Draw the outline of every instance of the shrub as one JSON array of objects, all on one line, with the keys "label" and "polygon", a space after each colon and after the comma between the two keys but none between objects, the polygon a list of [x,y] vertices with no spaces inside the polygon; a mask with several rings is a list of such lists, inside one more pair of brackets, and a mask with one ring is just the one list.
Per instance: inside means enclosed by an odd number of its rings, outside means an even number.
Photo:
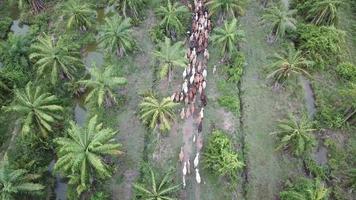
[{"label": "shrub", "polygon": [[320,26],[320,27],[313,25],[300,24],[297,28],[298,40],[299,48],[307,54],[311,60],[315,61],[317,67],[323,69],[327,65],[337,63],[340,58],[342,51],[342,47],[345,42],[345,33],[342,31],[335,28],[336,27]]},{"label": "shrub", "polygon": [[232,82],[238,83],[240,80],[243,73],[243,69],[245,62],[245,58],[244,54],[240,53],[237,53],[231,57],[234,59],[232,61],[227,68],[227,70],[228,80]]},{"label": "shrub", "polygon": [[303,199],[308,200],[306,199],[311,199],[326,200],[328,195],[328,190],[324,185],[319,179],[313,179],[315,180],[303,178],[300,178],[296,180],[294,184],[289,184],[285,190],[281,192],[280,193],[280,199],[283,200],[288,200]]},{"label": "shrub", "polygon": [[10,30],[12,22],[12,19],[9,17],[4,17],[6,18],[1,18],[0,21],[0,39],[5,39],[7,35],[7,34]]},{"label": "shrub", "polygon": [[240,108],[240,102],[237,96],[233,96],[225,95],[218,98],[218,102],[220,106],[224,107],[233,113],[237,115],[239,114]]},{"label": "shrub", "polygon": [[215,174],[219,176],[225,176],[233,180],[236,180],[238,176],[238,171],[245,165],[240,159],[238,154],[235,150],[229,137],[227,137],[222,131],[216,130],[213,131],[208,140],[207,146],[204,152],[203,157],[204,166]]},{"label": "shrub", "polygon": [[354,64],[346,62],[339,64],[336,69],[337,74],[342,78],[348,80],[356,80],[356,66]]}]

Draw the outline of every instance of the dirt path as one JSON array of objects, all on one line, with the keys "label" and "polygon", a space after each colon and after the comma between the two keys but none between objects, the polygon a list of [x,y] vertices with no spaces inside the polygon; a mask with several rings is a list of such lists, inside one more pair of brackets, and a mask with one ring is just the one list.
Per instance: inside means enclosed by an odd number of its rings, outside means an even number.
[{"label": "dirt path", "polygon": [[145,128],[136,115],[141,94],[151,89],[153,82],[152,56],[151,53],[153,51],[154,47],[149,37],[149,30],[156,24],[154,13],[149,11],[148,15],[139,27],[135,28],[134,34],[136,39],[139,43],[139,47],[142,52],[137,53],[133,60],[124,61],[125,71],[128,82],[126,93],[127,99],[127,104],[122,107],[118,112],[118,125],[119,129],[118,138],[123,147],[125,153],[121,157],[119,162],[118,171],[113,177],[111,186],[114,199],[121,200],[128,200],[132,199],[132,183],[135,181],[139,174],[140,165],[143,157]]},{"label": "dirt path", "polygon": [[276,199],[281,185],[287,176],[295,172],[298,165],[292,162],[291,159],[275,151],[275,143],[274,138],[268,134],[275,129],[276,120],[282,117],[290,111],[290,107],[288,103],[288,94],[284,93],[286,91],[276,92],[272,92],[271,88],[266,85],[265,75],[263,73],[264,68],[268,63],[267,57],[280,48],[278,45],[270,46],[265,41],[267,33],[259,23],[261,12],[260,6],[257,0],[253,0],[247,8],[246,16],[241,18],[242,29],[246,32],[246,41],[242,46],[242,50],[246,56],[247,65],[241,83],[241,101],[243,108],[242,119],[243,125],[242,129],[245,135],[246,148],[247,178],[247,190],[246,199],[251,200],[259,200],[264,199],[269,200]]}]

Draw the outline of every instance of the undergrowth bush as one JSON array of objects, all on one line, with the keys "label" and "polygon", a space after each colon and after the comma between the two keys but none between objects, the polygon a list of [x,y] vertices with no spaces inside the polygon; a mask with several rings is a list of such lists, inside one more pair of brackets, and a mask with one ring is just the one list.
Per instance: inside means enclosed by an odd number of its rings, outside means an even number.
[{"label": "undergrowth bush", "polygon": [[339,64],[336,69],[337,74],[342,78],[348,80],[356,80],[356,66],[353,64],[348,62],[344,62]]},{"label": "undergrowth bush", "polygon": [[0,39],[5,39],[7,35],[7,34],[10,30],[12,22],[12,19],[9,17],[5,17],[0,19]]},{"label": "undergrowth bush", "polygon": [[219,105],[225,108],[229,111],[233,113],[234,115],[238,116],[240,112],[240,102],[238,94],[239,94],[239,91],[235,83],[228,82],[224,80],[223,80],[218,83],[218,89],[221,95],[219,96],[217,100]]},{"label": "undergrowth bush", "polygon": [[314,25],[308,24],[299,24],[297,27],[297,31],[298,37],[297,41],[299,49],[303,50],[306,55],[312,60],[316,62],[316,67],[323,70],[327,66],[333,64],[337,64],[341,58],[343,51],[343,47],[345,43],[345,34],[343,31],[339,30],[334,27],[324,26],[319,27]]},{"label": "undergrowth bush", "polygon": [[240,170],[243,168],[244,164],[242,160],[238,154],[235,150],[230,138],[223,132],[219,130],[214,130],[208,139],[207,146],[204,152],[203,157],[204,166],[212,172],[218,176],[224,176],[232,180],[237,181],[239,169]]},{"label": "undergrowth bush", "polygon": [[227,67],[227,71],[228,81],[235,82],[233,83],[238,83],[240,80],[243,73],[243,70],[245,62],[245,55],[239,52],[232,56],[232,60]]}]

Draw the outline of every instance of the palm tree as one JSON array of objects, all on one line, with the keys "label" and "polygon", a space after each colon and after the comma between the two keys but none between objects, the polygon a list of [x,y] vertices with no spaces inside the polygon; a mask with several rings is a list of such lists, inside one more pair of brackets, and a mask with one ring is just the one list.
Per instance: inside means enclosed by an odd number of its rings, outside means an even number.
[{"label": "palm tree", "polygon": [[143,9],[144,4],[144,0],[111,0],[111,3],[115,2],[114,3],[115,6],[124,17],[127,18],[127,17],[130,13],[133,17],[138,18],[141,9]]},{"label": "palm tree", "polygon": [[233,17],[240,16],[244,14],[244,9],[245,1],[243,0],[209,0],[206,5],[209,6],[211,14],[222,14],[222,16],[228,16]]},{"label": "palm tree", "polygon": [[292,187],[280,193],[281,200],[288,200],[292,199],[299,200],[323,200],[327,199],[328,194],[328,190],[322,182],[317,178],[316,179],[312,181],[308,179],[302,179],[298,182]]},{"label": "palm tree", "polygon": [[100,32],[99,33],[99,43],[102,44],[105,49],[107,49],[112,52],[116,52],[117,56],[122,56],[128,52],[133,50],[135,46],[136,43],[132,35],[132,28],[131,30],[132,25],[130,23],[130,18],[125,19],[120,16],[116,15],[113,16],[105,19],[105,23],[102,27]]},{"label": "palm tree", "polygon": [[273,78],[275,84],[276,83],[282,83],[282,84],[293,74],[301,74],[309,76],[311,75],[305,70],[302,68],[311,66],[315,63],[313,62],[308,60],[302,56],[302,52],[298,50],[297,50],[292,46],[288,46],[287,51],[280,53],[282,54],[275,53],[275,55],[271,58],[275,61],[273,63],[268,66],[274,71],[268,75],[267,78]]},{"label": "palm tree", "polygon": [[55,139],[55,141],[58,145],[57,155],[58,153],[58,159],[54,167],[54,169],[68,175],[70,179],[70,183],[79,183],[77,186],[77,192],[79,194],[88,189],[96,174],[97,174],[101,177],[108,177],[112,175],[104,161],[104,156],[111,156],[118,155],[122,152],[119,151],[120,144],[113,141],[117,131],[107,128],[103,128],[103,123],[97,123],[97,114],[89,120],[88,125],[84,128],[78,126],[72,121],[68,130],[68,137],[60,137]]},{"label": "palm tree", "polygon": [[144,199],[149,200],[147,199],[154,200],[173,200],[176,199],[172,197],[172,193],[176,192],[179,189],[180,185],[177,185],[171,186],[172,179],[169,176],[171,175],[168,173],[166,173],[162,180],[158,182],[154,173],[152,169],[150,168],[149,167],[150,177],[146,182],[148,183],[146,185],[142,184],[134,184],[133,186],[136,190],[138,194],[137,195],[140,199]]},{"label": "palm tree", "polygon": [[296,12],[296,10],[288,10],[288,8],[282,4],[279,5],[281,6],[273,6],[269,8],[267,8],[265,13],[263,14],[262,18],[262,22],[270,25],[271,27],[271,36],[275,37],[276,39],[281,38],[283,38],[288,30],[295,30],[297,21],[293,17],[293,16]]},{"label": "palm tree", "polygon": [[94,66],[90,69],[91,79],[78,81],[79,84],[83,84],[85,87],[91,89],[85,100],[85,102],[90,102],[88,101],[95,98],[97,102],[99,107],[103,106],[104,101],[106,106],[110,106],[114,103],[117,103],[113,90],[119,86],[124,85],[128,82],[125,78],[121,77],[117,77],[113,72],[113,66],[102,67],[100,68]]},{"label": "palm tree", "polygon": [[6,153],[3,159],[0,164],[0,199],[3,200],[15,200],[15,195],[19,194],[20,193],[26,193],[26,194],[35,192],[44,189],[44,186],[40,184],[32,183],[34,182],[31,182],[40,177],[38,175],[34,175],[28,174],[26,170],[22,169],[13,169],[10,165]]},{"label": "palm tree", "polygon": [[32,125],[39,129],[42,134],[45,138],[49,132],[53,132],[52,125],[62,118],[58,113],[63,111],[63,107],[57,103],[58,99],[53,95],[46,92],[42,92],[40,86],[34,87],[31,81],[26,86],[24,91],[20,90],[15,90],[15,100],[13,104],[14,105],[3,107],[7,113],[9,111],[18,113],[22,115],[23,124],[22,125],[22,133],[26,134],[30,132]]},{"label": "palm tree", "polygon": [[64,17],[67,21],[67,29],[75,28],[79,28],[78,27],[82,30],[86,30],[87,28],[91,27],[94,22],[95,11],[91,9],[91,5],[85,2],[81,2],[76,0],[71,0],[64,4],[62,11],[64,15]]},{"label": "palm tree", "polygon": [[76,68],[84,66],[80,58],[80,54],[74,46],[68,42],[63,38],[61,36],[56,40],[48,35],[44,34],[44,35],[38,38],[36,43],[31,46],[33,52],[29,56],[30,59],[36,60],[35,65],[37,68],[37,72],[39,76],[48,76],[50,73],[52,85],[57,82],[58,77],[72,79],[73,77],[73,73],[76,72]]},{"label": "palm tree", "polygon": [[140,119],[152,129],[156,128],[157,125],[161,131],[167,131],[171,128],[170,124],[174,119],[174,109],[177,104],[172,101],[169,97],[165,98],[163,98],[160,102],[155,96],[151,95],[151,96],[144,97],[143,102],[141,102],[139,106],[140,108]]},{"label": "palm tree", "polygon": [[156,11],[157,15],[162,19],[159,26],[163,26],[165,28],[166,34],[168,34],[172,36],[175,32],[181,33],[184,31],[184,27],[182,23],[182,20],[183,22],[185,15],[186,17],[188,13],[188,9],[185,6],[181,5],[177,2],[175,2],[172,4],[170,0],[167,0],[167,5],[165,6],[160,6]]},{"label": "palm tree", "polygon": [[283,148],[284,149],[290,149],[295,156],[300,156],[307,152],[314,144],[314,139],[311,133],[316,130],[312,128],[313,124],[304,117],[298,120],[295,116],[289,115],[288,119],[280,120],[277,127],[279,131],[272,132],[271,135],[277,135],[278,140],[279,144],[276,149],[278,150]]},{"label": "palm tree", "polygon": [[307,18],[312,20],[312,24],[313,23],[317,25],[332,25],[337,23],[338,19],[338,11],[339,7],[344,3],[340,0],[319,0],[317,1],[312,1],[312,3],[309,11],[308,12]]},{"label": "palm tree", "polygon": [[214,29],[213,34],[211,38],[212,42],[216,44],[221,50],[221,54],[225,56],[225,55],[229,54],[229,55],[237,50],[237,46],[238,42],[246,40],[245,39],[245,34],[243,30],[238,30],[238,23],[236,19],[235,18],[230,21],[225,22],[223,26]]},{"label": "palm tree", "polygon": [[154,56],[160,61],[160,68],[161,66],[160,74],[161,78],[168,76],[168,80],[171,81],[172,71],[173,73],[173,67],[177,66],[178,67],[185,67],[187,63],[185,57],[184,58],[185,52],[182,42],[177,42],[173,44],[172,43],[170,39],[166,37],[164,43],[163,41],[158,44],[158,48],[157,50],[153,52]]},{"label": "palm tree", "polygon": [[21,9],[25,8],[28,4],[30,6],[32,10],[36,13],[38,13],[45,8],[44,3],[44,1],[42,0],[12,0],[10,1],[15,2],[17,3],[19,8]]}]

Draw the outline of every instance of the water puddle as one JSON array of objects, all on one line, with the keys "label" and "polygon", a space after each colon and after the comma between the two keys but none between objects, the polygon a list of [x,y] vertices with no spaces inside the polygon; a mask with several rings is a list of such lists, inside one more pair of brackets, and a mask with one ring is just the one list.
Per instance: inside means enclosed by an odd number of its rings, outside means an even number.
[{"label": "water puddle", "polygon": [[18,20],[14,20],[11,27],[11,31],[16,35],[26,35],[28,32],[30,27],[29,26],[25,24],[20,24],[22,23]]},{"label": "water puddle", "polygon": [[328,160],[327,157],[327,148],[323,147],[325,146],[320,146],[317,151],[316,151],[314,155],[315,159],[316,162],[320,165],[326,165]]},{"label": "water puddle", "polygon": [[[55,192],[56,200],[65,200],[67,199],[66,195],[67,191],[67,184],[59,174],[56,174],[55,177],[56,177]],[[53,171],[54,165],[56,161],[54,160],[52,160],[48,168],[48,170],[51,174]]]},{"label": "water puddle", "polygon": [[87,70],[93,67],[94,64],[97,67],[101,67],[104,63],[104,56],[103,52],[99,49],[98,48],[96,43],[92,43],[94,44],[88,44],[84,49],[84,57],[83,59],[85,67]]},{"label": "water puddle", "polygon": [[312,119],[314,116],[316,112],[315,101],[314,94],[311,85],[310,81],[305,78],[306,77],[300,76],[300,80],[304,91],[306,106],[308,113],[309,118]]},{"label": "water puddle", "polygon": [[86,121],[87,116],[87,112],[85,108],[78,103],[77,103],[74,110],[74,115],[76,123],[81,126],[85,126],[84,125]]}]

